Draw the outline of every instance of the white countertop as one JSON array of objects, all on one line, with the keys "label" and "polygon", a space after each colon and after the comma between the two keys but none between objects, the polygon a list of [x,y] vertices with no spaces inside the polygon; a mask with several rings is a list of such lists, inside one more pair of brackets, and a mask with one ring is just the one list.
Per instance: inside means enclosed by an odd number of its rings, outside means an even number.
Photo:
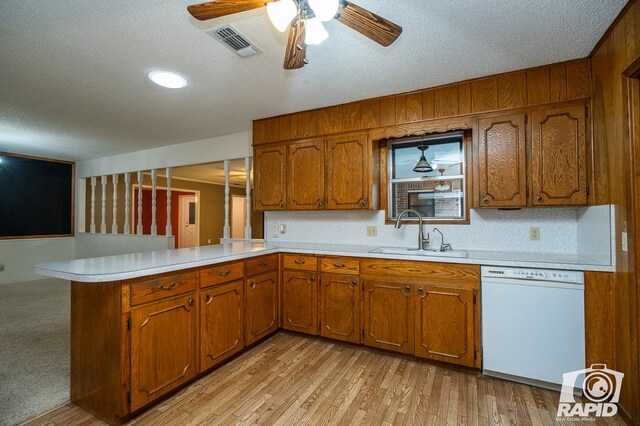
[{"label": "white countertop", "polygon": [[40,264],[34,266],[35,272],[41,275],[81,282],[100,282],[127,279],[232,261],[273,253],[286,252],[325,255],[345,255],[357,257],[451,263],[572,270],[613,272],[615,267],[603,262],[576,255],[468,250],[468,257],[417,256],[376,253],[370,253],[376,246],[342,245],[333,244],[231,242],[218,245],[101,257]]}]

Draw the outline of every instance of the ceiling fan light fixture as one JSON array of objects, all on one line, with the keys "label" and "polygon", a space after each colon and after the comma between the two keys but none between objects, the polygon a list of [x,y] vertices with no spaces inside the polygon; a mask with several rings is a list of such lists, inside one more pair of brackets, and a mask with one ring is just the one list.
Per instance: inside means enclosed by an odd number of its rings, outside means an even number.
[{"label": "ceiling fan light fixture", "polygon": [[339,0],[308,0],[309,7],[313,10],[314,15],[322,21],[329,21],[335,17],[338,11],[339,4]]},{"label": "ceiling fan light fixture", "polygon": [[267,12],[271,22],[278,31],[282,32],[286,31],[292,20],[296,17],[298,10],[296,5],[293,0],[279,0],[279,1],[267,3]]},{"label": "ceiling fan light fixture", "polygon": [[316,17],[306,20],[306,24],[305,45],[317,45],[321,43],[329,37],[329,34],[324,27],[320,18]]},{"label": "ceiling fan light fixture", "polygon": [[183,88],[187,86],[187,82],[186,78],[176,73],[168,71],[160,70],[153,70],[148,73],[149,79],[156,84],[166,88],[174,89],[178,89]]}]

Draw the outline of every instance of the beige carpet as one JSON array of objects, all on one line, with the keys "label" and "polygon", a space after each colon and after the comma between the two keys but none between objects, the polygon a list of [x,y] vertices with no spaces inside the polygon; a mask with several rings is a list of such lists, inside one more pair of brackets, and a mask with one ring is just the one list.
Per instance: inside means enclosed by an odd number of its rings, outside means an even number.
[{"label": "beige carpet", "polygon": [[43,279],[34,281],[0,285],[0,425],[14,425],[50,410],[69,400],[69,366],[70,356],[69,343],[70,321],[70,286],[68,281],[53,279]]}]

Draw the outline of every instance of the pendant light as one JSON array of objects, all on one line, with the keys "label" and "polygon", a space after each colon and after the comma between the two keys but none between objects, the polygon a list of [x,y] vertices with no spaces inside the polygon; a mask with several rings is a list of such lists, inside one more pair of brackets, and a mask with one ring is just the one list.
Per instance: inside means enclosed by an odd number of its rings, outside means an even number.
[{"label": "pendant light", "polygon": [[424,153],[429,147],[424,145],[424,135],[421,141],[421,145],[417,148],[421,151],[421,157],[416,165],[413,169],[414,172],[425,173],[433,171],[433,168],[427,160]]}]

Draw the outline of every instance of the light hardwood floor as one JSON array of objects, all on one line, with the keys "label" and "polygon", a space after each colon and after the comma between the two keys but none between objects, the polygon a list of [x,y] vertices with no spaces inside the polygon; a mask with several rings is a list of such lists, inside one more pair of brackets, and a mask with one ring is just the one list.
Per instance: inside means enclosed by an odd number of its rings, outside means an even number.
[{"label": "light hardwood floor", "polygon": [[[145,412],[129,423],[139,425],[229,425],[234,424],[299,425],[335,424],[392,425],[445,425],[488,424],[549,425],[558,424],[555,417],[559,394],[547,390],[490,378],[469,370],[455,369],[346,344],[281,332]],[[32,421],[28,425],[102,425],[104,424],[71,403]],[[584,424],[625,424],[618,417]],[[572,425],[578,422],[564,422]]]}]

